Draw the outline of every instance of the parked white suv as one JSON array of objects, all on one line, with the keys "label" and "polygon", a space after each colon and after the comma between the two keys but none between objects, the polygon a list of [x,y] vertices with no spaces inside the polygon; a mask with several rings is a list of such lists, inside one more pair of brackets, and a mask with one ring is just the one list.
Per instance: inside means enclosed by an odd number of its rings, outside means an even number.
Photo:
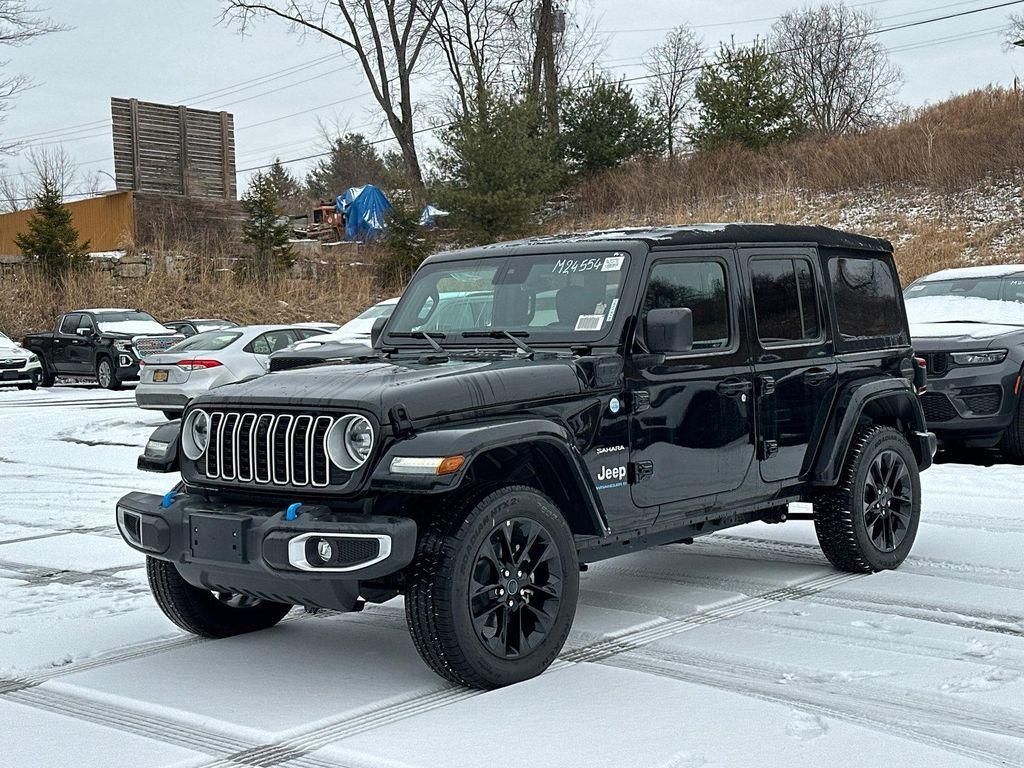
[{"label": "parked white suv", "polygon": [[15,385],[20,389],[36,389],[41,377],[42,368],[39,358],[32,352],[23,347],[4,334],[0,332],[0,386]]}]

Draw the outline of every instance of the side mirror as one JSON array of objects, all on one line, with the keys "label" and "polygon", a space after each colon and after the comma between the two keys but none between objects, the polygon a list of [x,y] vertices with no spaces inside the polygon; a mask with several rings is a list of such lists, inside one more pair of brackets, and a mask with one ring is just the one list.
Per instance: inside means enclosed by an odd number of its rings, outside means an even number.
[{"label": "side mirror", "polygon": [[668,308],[664,309],[653,309],[648,312],[645,322],[645,337],[647,346],[651,353],[668,355],[685,353],[691,350],[693,345],[693,321],[691,309],[686,308]]},{"label": "side mirror", "polygon": [[78,335],[82,337],[88,337],[92,336],[93,330],[89,328],[77,328],[75,332]]},{"label": "side mirror", "polygon": [[382,334],[389,318],[387,317],[379,317],[374,320],[371,330],[370,336],[371,346],[375,346]]}]

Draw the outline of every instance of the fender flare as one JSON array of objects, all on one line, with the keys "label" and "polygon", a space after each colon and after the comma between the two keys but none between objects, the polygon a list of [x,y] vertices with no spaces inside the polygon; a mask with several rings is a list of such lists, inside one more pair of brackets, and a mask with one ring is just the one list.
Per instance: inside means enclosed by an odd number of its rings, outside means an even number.
[{"label": "fender flare", "polygon": [[907,433],[921,470],[930,466],[933,451],[929,446],[927,427],[921,404],[911,384],[905,380],[886,377],[852,383],[839,393],[830,426],[822,437],[821,447],[814,463],[810,480],[816,485],[834,485],[840,477],[848,450],[865,408],[870,404],[888,400],[900,410],[901,415],[908,416]]},{"label": "fender flare", "polygon": [[[451,492],[463,487],[475,464],[488,453],[496,449],[517,447],[540,449],[548,462],[557,463],[557,475],[581,516],[574,533],[585,535],[604,535],[609,531],[602,505],[570,431],[553,421],[545,419],[518,419],[477,423],[471,426],[430,429],[392,443],[380,458],[371,476],[370,485],[371,490],[421,494],[435,494]],[[394,457],[442,457],[464,455],[465,460],[458,472],[441,476],[394,475],[389,471]],[[569,519],[571,510],[562,510]]]}]

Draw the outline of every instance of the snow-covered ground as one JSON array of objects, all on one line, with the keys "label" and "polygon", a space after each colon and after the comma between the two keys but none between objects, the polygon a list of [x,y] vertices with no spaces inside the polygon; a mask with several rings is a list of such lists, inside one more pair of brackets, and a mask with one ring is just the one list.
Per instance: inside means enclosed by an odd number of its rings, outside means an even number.
[{"label": "snow-covered ground", "polygon": [[152,766],[422,767],[629,766],[660,768],[731,766],[1023,766],[1024,757],[1024,468],[939,465],[925,474],[924,523],[912,558],[898,571],[863,577],[832,571],[818,551],[810,522],[740,528],[684,546],[669,546],[596,565],[582,577],[581,601],[573,634],[559,661],[542,678],[487,694],[448,686],[422,665],[408,637],[400,600],[350,615],[310,616],[297,611],[272,631],[221,641],[202,641],[181,633],[161,616],[148,594],[141,558],[119,541],[113,523],[113,502],[129,488],[163,492],[173,480],[135,471],[135,457],[161,416],[135,409],[131,394],[60,387],[35,393],[0,390],[0,765],[90,768]]}]

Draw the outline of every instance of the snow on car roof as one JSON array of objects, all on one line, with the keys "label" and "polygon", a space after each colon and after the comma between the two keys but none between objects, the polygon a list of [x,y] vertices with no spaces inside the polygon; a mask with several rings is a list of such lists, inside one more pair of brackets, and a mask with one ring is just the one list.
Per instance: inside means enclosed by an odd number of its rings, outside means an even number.
[{"label": "snow on car roof", "polygon": [[1002,277],[1024,273],[1024,264],[1003,264],[999,265],[992,265],[946,269],[920,278],[918,282],[929,282],[956,279],[976,279],[990,277]]},{"label": "snow on car roof", "polygon": [[78,309],[65,314],[80,313],[92,313],[125,312],[136,312],[141,310],[130,308],[118,308],[109,307],[105,308],[100,308]]}]

